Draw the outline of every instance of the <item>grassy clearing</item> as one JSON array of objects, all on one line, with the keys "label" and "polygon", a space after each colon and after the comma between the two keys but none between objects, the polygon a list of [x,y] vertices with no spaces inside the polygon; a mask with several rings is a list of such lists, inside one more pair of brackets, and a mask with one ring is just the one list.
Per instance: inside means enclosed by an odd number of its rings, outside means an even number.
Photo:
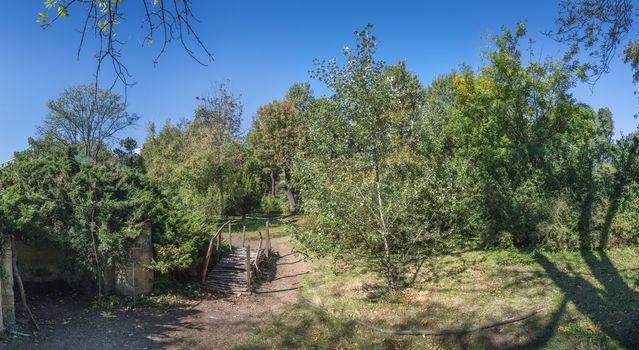
[{"label": "grassy clearing", "polygon": [[[240,216],[227,218],[234,220],[231,226],[233,236],[241,238],[242,230],[242,226],[246,225],[246,234],[247,240],[252,240],[259,239],[259,233],[260,231],[265,239],[265,229],[266,221],[269,221],[269,230],[271,238],[287,236],[289,233],[289,226],[301,223],[305,218],[301,216],[248,216],[243,219]],[[227,239],[228,235],[226,228],[222,239]]]},{"label": "grassy clearing", "polygon": [[316,263],[315,273],[306,278],[302,293],[304,297],[340,316],[354,318],[388,328],[442,328],[472,326],[483,322],[506,318],[540,306],[546,307],[543,313],[528,320],[468,335],[439,337],[387,336],[364,329],[352,323],[341,322],[301,301],[294,307],[267,323],[250,339],[246,348],[278,349],[282,348],[325,349],[403,349],[496,348],[607,349],[639,347],[639,246],[600,252],[526,254],[513,251],[477,251],[445,256],[426,262],[418,274],[413,287],[396,294],[385,293],[377,278],[368,270],[355,266],[334,266],[325,262]]}]

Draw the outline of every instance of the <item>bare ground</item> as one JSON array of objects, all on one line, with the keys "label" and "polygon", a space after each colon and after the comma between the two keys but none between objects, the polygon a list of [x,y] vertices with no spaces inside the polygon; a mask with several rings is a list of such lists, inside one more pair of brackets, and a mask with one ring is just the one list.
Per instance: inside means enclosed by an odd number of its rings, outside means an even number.
[{"label": "bare ground", "polygon": [[265,280],[252,295],[235,295],[205,300],[196,300],[168,306],[129,310],[117,310],[106,314],[101,310],[91,309],[89,300],[71,292],[62,290],[40,293],[30,302],[42,330],[32,337],[12,336],[0,343],[0,347],[11,349],[111,349],[120,348],[145,349],[228,349],[246,341],[247,337],[264,321],[281,312],[288,306],[296,302],[301,280],[310,268],[303,256],[292,251],[288,244],[288,237],[272,239],[272,248],[280,257],[272,265]]}]

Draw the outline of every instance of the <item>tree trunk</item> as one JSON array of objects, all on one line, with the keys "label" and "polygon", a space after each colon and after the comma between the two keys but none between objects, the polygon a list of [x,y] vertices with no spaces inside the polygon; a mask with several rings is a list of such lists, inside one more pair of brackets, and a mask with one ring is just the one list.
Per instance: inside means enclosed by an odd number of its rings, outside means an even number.
[{"label": "tree trunk", "polygon": [[289,204],[289,208],[291,215],[293,215],[297,213],[297,208],[294,196],[293,195],[291,183],[291,179],[290,172],[288,169],[284,169],[285,183],[286,189],[286,193]]},{"label": "tree trunk", "polygon": [[98,294],[101,298],[103,296],[102,279],[101,281],[102,275],[102,271],[101,271],[99,259],[95,234],[95,219],[94,221],[95,214],[95,210],[93,207],[91,215],[90,230],[92,241],[92,246],[96,265]]},{"label": "tree trunk", "polygon": [[381,190],[381,179],[379,167],[379,164],[375,163],[375,174],[376,190],[378,206],[381,228],[382,238],[384,246],[384,255],[383,264],[386,270],[386,274],[388,286],[390,290],[396,290],[395,279],[395,273],[394,268],[392,264],[390,253],[390,245],[388,239],[388,230],[386,224],[385,217],[383,209],[383,204]]},{"label": "tree trunk", "polygon": [[224,218],[224,194],[223,189],[224,191],[223,176],[222,171],[220,171],[219,177],[219,181],[218,185],[219,189],[219,206],[220,206],[219,210],[219,214],[220,218]]},{"label": "tree trunk", "polygon": [[271,169],[270,173],[271,185],[271,196],[276,196],[276,184],[274,171]]}]

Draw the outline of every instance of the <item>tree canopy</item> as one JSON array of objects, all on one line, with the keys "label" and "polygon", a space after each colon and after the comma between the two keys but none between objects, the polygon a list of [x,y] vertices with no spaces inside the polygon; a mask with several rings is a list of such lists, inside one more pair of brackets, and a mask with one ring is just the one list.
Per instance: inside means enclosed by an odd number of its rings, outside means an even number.
[{"label": "tree canopy", "polygon": [[43,137],[52,139],[68,145],[77,144],[82,145],[83,155],[95,159],[99,153],[112,144],[123,130],[135,124],[139,118],[136,114],[130,114],[126,111],[127,107],[120,95],[105,90],[97,89],[92,85],[78,85],[64,90],[59,98],[49,101],[48,105],[49,113],[39,131]]},{"label": "tree canopy", "polygon": [[[262,164],[264,170],[270,173],[271,177],[276,173],[283,172],[287,198],[289,204],[289,211],[293,214],[297,212],[297,206],[291,181],[291,173],[295,159],[303,142],[304,132],[304,115],[313,99],[309,84],[295,83],[288,91],[283,101],[275,101],[259,108],[248,137],[249,146],[253,156]],[[272,180],[271,194],[275,195],[274,180]]]}]

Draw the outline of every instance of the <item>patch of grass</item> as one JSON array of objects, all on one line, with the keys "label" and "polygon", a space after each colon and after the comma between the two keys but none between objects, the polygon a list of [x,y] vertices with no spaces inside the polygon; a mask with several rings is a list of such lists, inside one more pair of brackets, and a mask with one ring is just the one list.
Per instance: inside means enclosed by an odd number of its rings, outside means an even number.
[{"label": "patch of grass", "polygon": [[[261,232],[265,240],[265,231],[266,221],[269,221],[269,230],[271,238],[281,237],[289,235],[289,229],[290,225],[295,225],[301,223],[305,217],[297,215],[298,216],[281,216],[277,217],[261,216],[248,216],[243,219],[240,216],[227,218],[235,221],[231,224],[231,228],[234,241],[237,238],[241,239],[242,235],[242,227],[246,226],[246,240],[254,240],[259,239],[259,232]],[[226,227],[223,236],[223,239],[228,240],[228,231]]]},{"label": "patch of grass", "polygon": [[[470,349],[497,348],[608,349],[639,348],[639,247],[626,247],[603,252],[522,253],[513,250],[473,251],[429,259],[418,274],[414,285],[398,292],[389,293],[375,274],[356,266],[342,266],[339,274],[332,273],[328,261],[317,262],[313,273],[306,278],[302,290],[303,297],[339,316],[335,318],[302,301],[264,325],[247,343],[247,348],[256,349],[293,348],[316,349]],[[545,307],[543,313],[524,321],[465,335],[437,337],[389,336],[365,329],[352,322],[338,321],[338,318],[357,319],[385,328],[413,329],[418,328],[436,329],[467,327],[516,315],[538,307]]]},{"label": "patch of grass", "polygon": [[503,250],[499,250],[492,252],[491,256],[495,263],[501,266],[522,265],[532,265],[536,263],[534,256],[535,253],[522,252],[515,249],[505,249]]},{"label": "patch of grass", "polygon": [[91,303],[91,307],[95,309],[108,309],[118,307],[122,305],[122,301],[121,297],[113,295],[114,296],[103,297],[99,297],[92,301]]},{"label": "patch of grass", "polygon": [[101,317],[106,318],[113,318],[117,317],[110,311],[103,311],[100,313]]}]

